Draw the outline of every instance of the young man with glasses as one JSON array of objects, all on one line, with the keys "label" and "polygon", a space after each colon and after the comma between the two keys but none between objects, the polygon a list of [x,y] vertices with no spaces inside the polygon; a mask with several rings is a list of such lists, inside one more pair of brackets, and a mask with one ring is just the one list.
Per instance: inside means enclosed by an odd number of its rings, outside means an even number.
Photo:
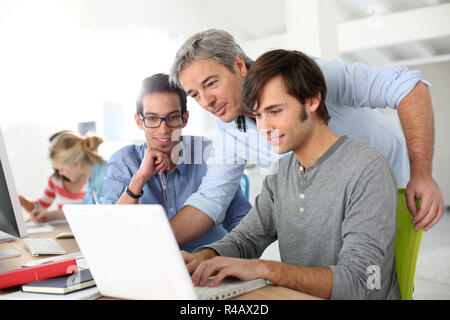
[{"label": "young man with glasses", "polygon": [[[108,171],[104,182],[103,203],[120,204],[159,204],[163,206],[170,221],[183,208],[185,200],[196,191],[206,173],[206,163],[210,142],[202,137],[181,136],[181,131],[187,124],[189,113],[186,109],[186,96],[183,90],[171,86],[166,74],[156,74],[142,81],[142,88],[137,100],[137,110],[135,116],[136,125],[145,133],[146,143],[139,145],[129,145],[116,152],[108,162]],[[209,217],[200,215],[191,219],[184,224],[182,233],[174,230],[175,236],[182,250],[191,251],[198,247],[220,239],[238,223],[244,217],[251,207],[250,203],[246,200],[240,188],[238,188],[222,222],[214,225]]]}]

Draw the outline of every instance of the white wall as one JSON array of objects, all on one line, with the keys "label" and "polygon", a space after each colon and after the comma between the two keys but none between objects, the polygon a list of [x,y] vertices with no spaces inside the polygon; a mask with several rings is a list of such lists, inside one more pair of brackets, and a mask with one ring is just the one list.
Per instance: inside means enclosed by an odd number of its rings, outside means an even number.
[{"label": "white wall", "polygon": [[[19,192],[34,196],[40,192],[51,169],[47,159],[48,137],[57,130],[68,129],[76,130],[76,123],[80,121],[98,121],[99,135],[103,133],[103,101],[110,101],[124,105],[124,141],[106,141],[103,150],[106,157],[123,144],[143,138],[141,133],[135,126],[133,118],[135,98],[140,81],[145,77],[157,72],[167,72],[174,55],[184,38],[169,38],[163,31],[152,28],[145,24],[146,15],[137,12],[142,2],[134,1],[118,6],[111,16],[111,11],[103,12],[106,2],[98,2],[97,11],[92,11],[91,2],[74,0],[0,0],[0,37],[2,45],[0,52],[0,124],[4,130]],[[423,71],[433,84],[432,95],[435,108],[436,132],[436,142],[434,166],[434,175],[440,186],[448,205],[450,197],[449,149],[446,144],[450,135],[447,123],[449,116],[449,62],[440,64],[414,67]],[[189,99],[190,121],[183,133],[212,136],[215,128],[215,118]],[[246,52],[255,59],[264,51],[275,48],[287,47],[287,35],[280,29],[280,33],[260,39],[240,43]],[[119,15],[126,6],[126,11]]]},{"label": "white wall", "polygon": [[[157,72],[168,72],[174,56],[183,39],[166,36],[164,31],[150,27],[128,16],[133,12],[143,16],[139,9],[140,1],[121,3],[112,16],[105,21],[106,14],[98,1],[98,11],[92,11],[92,3],[78,0],[0,0],[0,124],[4,133],[18,192],[30,197],[37,197],[45,185],[48,176],[52,171],[48,158],[48,139],[54,132],[64,129],[77,130],[77,122],[97,121],[98,135],[104,137],[104,102],[109,101],[123,106],[123,137],[119,140],[107,141],[99,148],[102,155],[107,158],[116,150],[125,144],[142,141],[144,137],[141,131],[137,129],[134,120],[135,100],[141,80]],[[212,133],[216,127],[211,115],[190,101],[188,105],[191,115],[185,134]],[[128,11],[121,16],[121,7],[126,7]]]}]

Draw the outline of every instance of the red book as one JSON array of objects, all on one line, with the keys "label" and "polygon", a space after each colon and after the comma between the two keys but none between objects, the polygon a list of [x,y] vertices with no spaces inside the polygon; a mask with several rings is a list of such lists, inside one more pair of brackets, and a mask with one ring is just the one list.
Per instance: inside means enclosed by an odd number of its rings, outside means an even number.
[{"label": "red book", "polygon": [[17,269],[5,272],[0,274],[0,289],[16,286],[32,282],[56,277],[74,273],[78,271],[76,261],[74,258],[70,259],[48,263],[36,266]]}]

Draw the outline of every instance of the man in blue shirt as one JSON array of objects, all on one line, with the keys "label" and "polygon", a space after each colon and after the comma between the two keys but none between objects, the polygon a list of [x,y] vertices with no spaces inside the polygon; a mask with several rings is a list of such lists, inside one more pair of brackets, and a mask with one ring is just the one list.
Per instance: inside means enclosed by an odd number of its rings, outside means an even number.
[{"label": "man in blue shirt", "polygon": [[[328,92],[326,102],[331,118],[328,126],[333,132],[363,141],[375,147],[389,160],[395,174],[398,187],[406,187],[408,207],[414,216],[413,221],[417,230],[423,228],[427,230],[434,226],[442,216],[444,208],[443,197],[431,173],[434,138],[433,115],[427,82],[420,72],[401,68],[380,68],[357,64],[348,67],[340,60],[327,62],[314,58],[324,74]],[[277,155],[257,130],[254,116],[243,108],[241,93],[242,82],[253,61],[246,55],[231,35],[224,31],[212,29],[194,35],[187,40],[178,51],[170,73],[171,82],[183,88],[198,104],[218,118],[214,151],[216,162],[229,164],[209,168],[203,182],[198,191],[189,198],[174,222],[175,227],[182,227],[184,219],[191,218],[194,213],[207,216],[217,224],[224,218],[224,210],[238,186],[245,162],[251,162],[268,168],[284,155]],[[397,109],[405,135],[374,108],[389,107]],[[422,200],[420,211],[415,207],[415,197]]]},{"label": "man in blue shirt", "polygon": [[[141,93],[137,100],[137,112],[134,117],[139,128],[145,133],[146,143],[139,145],[129,145],[114,153],[108,163],[108,167],[103,189],[103,203],[120,204],[161,204],[164,208],[169,220],[172,220],[183,207],[187,198],[196,192],[207,171],[206,160],[208,156],[210,142],[203,137],[181,136],[181,129],[186,126],[189,114],[186,108],[186,96],[183,90],[171,87],[168,81],[168,76],[163,74],[157,74],[143,80]],[[191,251],[203,245],[211,243],[221,238],[236,225],[244,217],[251,207],[250,203],[246,200],[240,188],[238,188],[226,210],[225,217],[220,223],[214,225],[208,221],[201,220],[204,216],[194,217],[182,226],[185,233],[187,229],[190,236],[188,240],[179,233],[174,231],[175,236],[182,250]]]}]

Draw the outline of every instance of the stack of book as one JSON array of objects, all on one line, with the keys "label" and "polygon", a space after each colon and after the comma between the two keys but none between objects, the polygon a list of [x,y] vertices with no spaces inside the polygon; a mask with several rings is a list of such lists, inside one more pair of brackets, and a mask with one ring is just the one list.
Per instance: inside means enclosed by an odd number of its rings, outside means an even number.
[{"label": "stack of book", "polygon": [[2,273],[0,273],[0,289],[17,286],[21,286],[21,290],[24,292],[60,294],[64,294],[95,286],[95,282],[89,270],[85,269],[79,271],[75,259],[68,259],[66,260],[52,262],[32,267],[22,268]]}]

